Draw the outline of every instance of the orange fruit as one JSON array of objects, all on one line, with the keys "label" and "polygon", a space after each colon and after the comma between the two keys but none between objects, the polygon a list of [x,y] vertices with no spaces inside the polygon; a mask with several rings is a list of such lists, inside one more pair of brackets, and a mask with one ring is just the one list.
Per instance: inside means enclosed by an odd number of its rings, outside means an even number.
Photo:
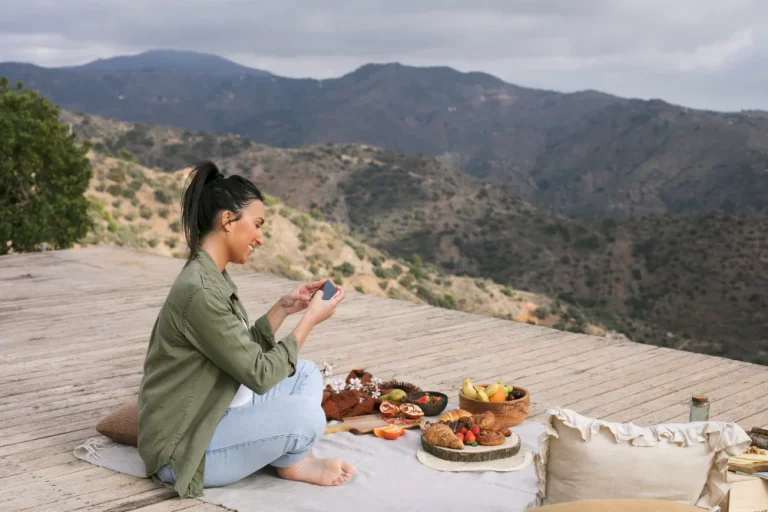
[{"label": "orange fruit", "polygon": [[506,401],[506,392],[504,387],[499,387],[495,394],[489,397],[489,401],[492,402]]},{"label": "orange fruit", "polygon": [[405,433],[404,429],[398,426],[394,425],[390,425],[386,427],[374,428],[373,432],[376,437],[384,438],[388,440],[393,440],[397,438]]}]

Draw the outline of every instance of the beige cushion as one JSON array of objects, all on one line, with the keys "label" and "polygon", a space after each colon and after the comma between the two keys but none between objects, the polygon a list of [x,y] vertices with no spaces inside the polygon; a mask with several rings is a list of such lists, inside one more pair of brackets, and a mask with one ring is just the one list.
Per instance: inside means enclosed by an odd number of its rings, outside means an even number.
[{"label": "beige cushion", "polygon": [[607,499],[603,500],[585,500],[574,502],[545,506],[535,510],[545,512],[703,512],[702,508],[691,505],[661,500],[634,500]]},{"label": "beige cushion", "polygon": [[591,499],[655,499],[694,505],[707,509],[714,509],[722,500],[730,487],[726,477],[728,458],[746,450],[750,443],[749,436],[735,423],[713,422],[670,424],[642,427],[629,423],[608,422],[586,417],[566,409],[549,410],[536,461],[538,492],[535,504],[539,506]]},{"label": "beige cushion", "polygon": [[137,446],[138,440],[138,407],[137,398],[120,407],[99,421],[96,428],[99,433],[116,441],[128,445]]}]

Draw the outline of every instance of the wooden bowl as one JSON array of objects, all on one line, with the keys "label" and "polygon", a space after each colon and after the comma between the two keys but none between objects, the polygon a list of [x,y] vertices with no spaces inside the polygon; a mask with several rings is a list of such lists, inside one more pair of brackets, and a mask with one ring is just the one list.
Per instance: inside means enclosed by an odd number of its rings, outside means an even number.
[{"label": "wooden bowl", "polygon": [[[522,390],[525,394],[522,398],[510,401],[486,402],[466,397],[459,390],[459,407],[473,414],[481,414],[486,411],[493,412],[498,421],[507,427],[517,425],[523,422],[528,416],[530,409],[530,394],[528,390],[519,386],[514,386],[514,389]],[[487,384],[480,384],[480,386],[487,387]]]}]

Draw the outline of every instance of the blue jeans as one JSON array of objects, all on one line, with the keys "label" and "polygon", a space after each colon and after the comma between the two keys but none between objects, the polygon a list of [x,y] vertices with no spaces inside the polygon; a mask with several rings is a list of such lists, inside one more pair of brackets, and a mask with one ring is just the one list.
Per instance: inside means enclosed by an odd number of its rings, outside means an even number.
[{"label": "blue jeans", "polygon": [[[316,365],[309,360],[298,360],[294,375],[283,380],[263,395],[254,394],[254,398],[250,404],[228,409],[217,426],[205,453],[204,487],[220,487],[236,482],[268,465],[279,467],[288,467],[300,461],[323,433],[326,425],[326,418],[322,406],[323,379]],[[175,483],[175,475],[170,465],[164,465],[158,472],[159,479],[171,484]]]}]

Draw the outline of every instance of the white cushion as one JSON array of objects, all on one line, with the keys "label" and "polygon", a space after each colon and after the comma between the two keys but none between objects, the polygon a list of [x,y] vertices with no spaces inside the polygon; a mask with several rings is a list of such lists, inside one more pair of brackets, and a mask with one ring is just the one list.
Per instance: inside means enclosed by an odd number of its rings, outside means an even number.
[{"label": "white cushion", "polygon": [[736,423],[714,422],[667,424],[643,427],[628,423],[608,422],[586,417],[566,409],[549,410],[536,461],[538,484],[537,498],[531,507],[589,499],[659,499],[694,505],[715,511],[730,487],[726,477],[728,457],[745,451],[750,444],[750,438]]}]

